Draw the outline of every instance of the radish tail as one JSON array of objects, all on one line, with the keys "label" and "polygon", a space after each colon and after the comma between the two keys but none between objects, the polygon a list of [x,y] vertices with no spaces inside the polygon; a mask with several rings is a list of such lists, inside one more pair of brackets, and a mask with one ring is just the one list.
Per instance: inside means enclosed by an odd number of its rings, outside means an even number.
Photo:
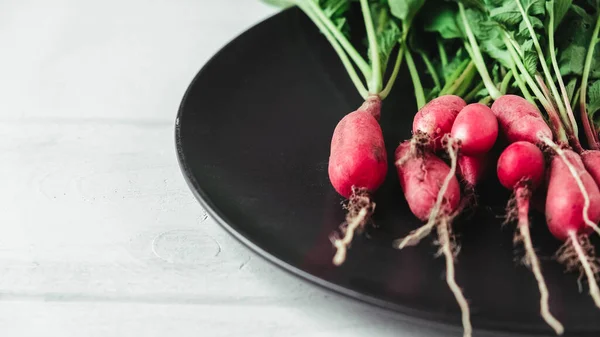
[{"label": "radish tail", "polygon": [[454,254],[450,240],[449,225],[446,218],[442,217],[440,220],[440,224],[437,226],[440,246],[445,257],[446,265],[446,280],[449,287],[453,293],[460,308],[462,313],[462,322],[464,331],[463,333],[463,337],[470,337],[472,334],[472,328],[470,320],[470,314],[469,305],[455,279],[454,262]]},{"label": "radish tail", "polygon": [[341,238],[335,234],[330,238],[334,247],[337,249],[333,259],[333,264],[339,266],[345,262],[347,250],[353,239],[355,232],[361,232],[369,219],[375,208],[375,204],[371,201],[367,191],[363,189],[358,189],[353,187],[353,191],[347,207],[348,211],[346,218],[345,226],[342,227],[343,235]]},{"label": "radish tail", "polygon": [[541,269],[539,261],[532,244],[529,227],[529,204],[530,192],[527,187],[518,187],[515,194],[518,211],[518,226],[520,235],[519,240],[522,241],[526,251],[525,260],[526,265],[530,267],[538,284],[540,295],[540,314],[547,324],[554,329],[557,335],[562,335],[564,331],[564,327],[551,313],[549,309],[549,294]]},{"label": "radish tail", "polygon": [[435,226],[440,216],[440,212],[447,189],[453,177],[455,177],[457,164],[457,151],[455,147],[455,141],[451,138],[449,138],[446,145],[451,161],[451,168],[442,185],[439,191],[436,202],[429,215],[428,222],[424,225],[416,230],[412,231],[409,235],[404,238],[394,240],[393,246],[398,249],[403,249],[404,247],[417,245],[422,239],[428,235]]},{"label": "radish tail", "polygon": [[588,255],[585,250],[588,250],[590,246],[589,242],[585,241],[583,245],[579,242],[579,239],[575,231],[571,231],[569,234],[571,243],[584,270],[588,280],[590,294],[593,299],[596,306],[600,308],[600,291],[597,284],[596,279],[596,274],[598,271],[598,267],[594,264],[590,263],[590,259]]},{"label": "radish tail", "polygon": [[569,162],[564,153],[562,149],[550,139],[546,136],[540,135],[539,138],[542,142],[548,146],[561,158],[575,180],[578,187],[584,198],[583,217],[585,224],[590,227],[600,236],[600,229],[589,217],[590,200],[589,195],[586,190],[584,185],[574,166]]}]

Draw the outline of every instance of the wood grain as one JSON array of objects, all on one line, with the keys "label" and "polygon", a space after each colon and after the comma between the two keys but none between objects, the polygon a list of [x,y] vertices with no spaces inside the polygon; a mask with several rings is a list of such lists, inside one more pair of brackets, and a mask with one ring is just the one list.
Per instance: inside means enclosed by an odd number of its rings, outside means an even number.
[{"label": "wood grain", "polygon": [[0,242],[0,335],[5,336],[310,336],[407,336],[432,335],[435,331],[399,321],[394,315],[327,292],[280,270],[248,251],[211,220],[191,195],[181,176],[175,157],[173,131],[175,114],[182,95],[197,70],[225,43],[255,23],[276,12],[258,1],[242,0],[230,1],[170,0],[143,1],[9,0],[0,2],[0,171],[2,215]]}]

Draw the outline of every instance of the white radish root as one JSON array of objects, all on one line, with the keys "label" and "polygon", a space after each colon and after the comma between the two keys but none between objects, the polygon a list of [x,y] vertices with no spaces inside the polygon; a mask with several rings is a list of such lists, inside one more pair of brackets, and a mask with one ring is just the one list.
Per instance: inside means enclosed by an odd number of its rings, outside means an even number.
[{"label": "white radish root", "polygon": [[330,239],[333,245],[337,249],[333,259],[333,265],[340,266],[345,262],[348,249],[354,237],[354,234],[362,232],[367,222],[370,218],[375,208],[375,203],[372,202],[366,190],[362,189],[353,188],[352,195],[346,207],[348,211],[345,222],[340,229],[344,235],[341,237],[336,234],[332,235]]},{"label": "white radish root", "polygon": [[531,269],[537,282],[540,294],[540,314],[547,324],[554,329],[557,335],[562,335],[564,332],[564,327],[551,313],[549,309],[549,292],[542,273],[539,260],[535,252],[530,235],[529,212],[529,205],[530,193],[528,187],[520,187],[515,191],[515,195],[518,217],[518,233],[515,238],[515,242],[522,242],[526,252],[524,260],[525,264]]},{"label": "white radish root", "polygon": [[445,257],[446,265],[446,280],[449,287],[453,293],[460,308],[462,314],[463,336],[468,337],[472,336],[472,327],[470,319],[470,312],[469,305],[455,279],[454,260],[455,250],[451,241],[450,231],[448,222],[446,218],[442,216],[437,227],[439,237],[438,241],[441,251]]},{"label": "white radish root", "polygon": [[596,306],[600,308],[600,291],[596,279],[597,275],[600,270],[598,263],[593,253],[594,249],[590,242],[588,237],[585,234],[578,236],[574,230],[569,233],[569,238],[557,253],[557,261],[566,265],[567,270],[583,270],[587,278],[590,296],[592,297]]}]

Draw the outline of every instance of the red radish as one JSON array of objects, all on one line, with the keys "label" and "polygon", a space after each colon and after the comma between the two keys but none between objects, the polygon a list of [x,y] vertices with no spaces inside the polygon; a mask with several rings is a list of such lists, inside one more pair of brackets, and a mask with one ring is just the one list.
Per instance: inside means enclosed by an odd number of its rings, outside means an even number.
[{"label": "red radish", "polygon": [[467,189],[473,189],[482,179],[484,177],[489,159],[489,155],[487,154],[482,155],[478,156],[468,156],[460,154],[457,159],[457,175],[463,180],[467,187]]},{"label": "red radish", "polygon": [[442,138],[451,131],[454,121],[461,110],[466,106],[466,102],[458,96],[454,95],[445,95],[436,98],[430,101],[418,111],[413,120],[413,135],[417,138],[425,138],[420,140],[428,146],[431,150],[436,151],[442,148]]},{"label": "red radish", "polygon": [[498,134],[498,123],[496,118],[488,106],[478,103],[472,103],[463,108],[457,116],[452,126],[451,133],[451,137],[458,141],[461,153],[468,156],[474,156],[483,155],[490,151],[496,141]]},{"label": "red radish", "polygon": [[438,242],[445,257],[446,265],[446,279],[449,287],[453,293],[461,310],[465,336],[470,336],[472,331],[469,306],[460,288],[456,283],[454,273],[454,257],[456,253],[456,248],[452,239],[452,233],[449,222],[458,209],[461,197],[460,186],[454,174],[456,167],[456,161],[453,157],[453,166],[449,168],[447,164],[430,152],[426,152],[422,157],[407,156],[412,147],[412,141],[405,141],[396,148],[395,156],[397,171],[402,189],[411,210],[421,221],[427,220],[427,224],[412,232],[405,238],[394,241],[394,246],[399,249],[416,244],[436,227],[438,234]]},{"label": "red radish", "polygon": [[[581,211],[586,203],[584,199],[589,199],[589,204],[587,212],[587,216],[591,222],[596,223],[600,222],[600,192],[592,177],[585,169],[580,157],[574,152],[570,150],[561,150],[564,154],[565,160],[559,156],[555,156],[552,161],[546,203],[546,217],[550,230],[555,237],[563,241],[567,240],[572,232],[579,234],[590,234],[592,226],[586,225],[585,212]],[[579,177],[587,194],[587,196],[582,193],[578,186],[578,183],[570,172],[570,168],[565,164],[566,159],[575,168],[577,176]]]},{"label": "red radish", "polygon": [[344,237],[332,236],[332,242],[337,251],[332,262],[336,265],[341,265],[345,260],[347,249],[353,238],[355,232],[361,232],[366,224],[375,208],[375,204],[371,200],[371,194],[378,189],[385,179],[387,172],[387,155],[381,128],[378,122],[382,102],[378,96],[369,96],[362,106],[355,111],[342,118],[336,127],[332,137],[328,171],[330,180],[336,191],[349,200],[347,206],[348,212],[345,223],[342,228]]},{"label": "red radish", "polygon": [[[508,215],[517,214],[519,234],[517,234],[515,242],[522,242],[526,250],[525,264],[530,267],[537,281],[540,294],[540,312],[544,320],[559,334],[564,333],[564,326],[549,312],[549,293],[541,269],[539,260],[533,247],[529,229],[529,206],[532,193],[542,182],[544,178],[545,166],[544,156],[541,150],[535,145],[529,142],[517,141],[508,146],[499,157],[497,164],[497,173],[500,183],[506,188],[514,192],[513,201],[509,203]],[[516,202],[516,211],[514,208]]]},{"label": "red radish", "polygon": [[503,95],[492,104],[491,109],[498,121],[500,129],[510,143],[518,141],[527,141],[536,144],[539,142],[538,134],[541,134],[548,138],[552,139],[552,131],[546,123],[537,107],[522,97],[514,95]]},{"label": "red radish", "polygon": [[547,224],[552,234],[558,239],[565,242],[558,254],[560,262],[566,264],[569,269],[581,267],[587,276],[591,295],[595,302],[596,306],[600,307],[600,291],[596,282],[596,274],[599,270],[597,265],[592,261],[589,256],[593,250],[588,237],[592,230],[600,220],[600,192],[591,175],[587,172],[581,159],[576,153],[570,150],[564,150],[550,142],[546,141],[557,154],[552,160],[550,170],[549,182],[546,203],[546,216]]},{"label": "red radish", "polygon": [[596,150],[588,150],[590,151],[585,151],[581,153],[581,158],[585,167],[588,172],[592,177],[598,186],[600,187],[600,151]]},{"label": "red radish", "polygon": [[[461,158],[461,155],[466,156],[461,159],[463,165],[459,165],[460,169],[460,175],[467,180],[471,187],[475,186],[478,180],[483,173],[485,162],[481,161],[493,147],[498,137],[498,123],[490,108],[480,103],[472,103],[462,109],[455,120],[452,126],[451,132],[448,138],[447,151],[455,161]],[[458,166],[454,161],[451,166]],[[449,173],[454,175],[455,171]]]},{"label": "red radish", "polygon": [[[406,161],[403,165],[397,165],[397,170],[402,190],[412,213],[423,222],[429,219],[430,214],[434,208],[440,188],[449,172],[450,168],[446,163],[432,153],[425,153],[424,156]],[[449,214],[457,209],[460,199],[460,187],[457,179],[452,179],[443,197],[447,202],[442,206],[447,209],[441,210],[444,214]],[[395,154],[395,158],[403,158],[410,149],[410,141],[405,141],[397,147]]]},{"label": "red radish", "polygon": [[342,118],[335,128],[332,139],[328,170],[330,181],[338,193],[346,198],[350,198],[353,186],[365,188],[370,192],[374,192],[383,182],[387,173],[387,156],[382,131],[378,121],[380,112],[381,102],[377,97],[371,97],[363,106]]}]

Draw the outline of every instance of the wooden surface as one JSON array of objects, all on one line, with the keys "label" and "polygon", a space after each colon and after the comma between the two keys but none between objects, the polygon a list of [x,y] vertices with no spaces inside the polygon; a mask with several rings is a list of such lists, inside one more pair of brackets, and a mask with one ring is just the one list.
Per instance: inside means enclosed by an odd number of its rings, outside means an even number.
[{"label": "wooden surface", "polygon": [[207,1],[203,0],[50,0],[4,0],[0,4],[0,178],[2,212],[0,242],[0,336],[333,336],[430,336],[443,334],[399,320],[397,316],[331,293],[284,272],[254,255],[209,219],[185,185],[176,162],[173,137],[174,118],[180,99],[194,74],[221,46],[255,23],[276,12],[256,0]]}]

